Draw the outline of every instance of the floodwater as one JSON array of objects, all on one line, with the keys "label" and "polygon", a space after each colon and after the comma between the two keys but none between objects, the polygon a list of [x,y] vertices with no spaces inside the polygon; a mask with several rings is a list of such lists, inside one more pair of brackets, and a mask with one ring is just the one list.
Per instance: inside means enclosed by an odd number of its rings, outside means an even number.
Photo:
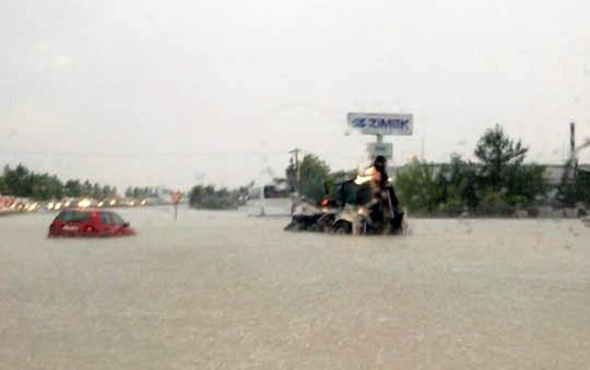
[{"label": "floodwater", "polygon": [[412,235],[401,237],[355,237],[286,233],[281,230],[287,220],[250,218],[238,213],[181,210],[179,222],[173,221],[171,208],[155,208],[120,211],[140,233],[135,237],[123,239],[77,240],[49,240],[44,237],[52,215],[26,215],[0,218],[0,369],[435,369],[590,369],[590,230],[576,220],[410,220]]}]

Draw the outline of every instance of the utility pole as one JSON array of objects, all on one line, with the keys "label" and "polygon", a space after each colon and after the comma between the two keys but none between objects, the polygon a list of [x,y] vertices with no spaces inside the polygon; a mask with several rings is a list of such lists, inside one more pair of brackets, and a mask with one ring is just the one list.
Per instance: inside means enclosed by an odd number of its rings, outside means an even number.
[{"label": "utility pole", "polygon": [[295,177],[294,192],[294,196],[292,197],[291,208],[291,212],[292,216],[295,213],[296,207],[299,202],[299,162],[298,160],[301,149],[297,148],[292,149],[289,153],[294,155],[295,167]]},{"label": "utility pole", "polygon": [[296,179],[296,187],[298,187],[299,179],[299,164],[298,157],[299,159],[299,154],[301,151],[301,149],[297,148],[292,149],[289,153],[294,155]]},{"label": "utility pole", "polygon": [[575,203],[577,203],[578,199],[577,186],[577,182],[578,162],[576,150],[576,126],[575,122],[570,122],[570,156],[571,176],[572,186],[574,190],[575,198]]},{"label": "utility pole", "polygon": [[578,163],[576,149],[576,127],[575,122],[571,122],[570,125],[570,157],[573,163],[572,164],[574,170],[577,170]]}]

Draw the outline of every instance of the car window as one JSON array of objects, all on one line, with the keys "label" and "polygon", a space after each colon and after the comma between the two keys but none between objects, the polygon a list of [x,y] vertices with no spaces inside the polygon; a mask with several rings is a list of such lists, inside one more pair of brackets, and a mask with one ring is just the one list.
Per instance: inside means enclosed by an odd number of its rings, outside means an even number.
[{"label": "car window", "polygon": [[63,221],[67,221],[65,222],[72,221],[78,222],[83,221],[88,221],[91,215],[87,212],[71,211],[63,211],[57,216],[56,220]]},{"label": "car window", "polygon": [[101,222],[104,224],[110,224],[111,222],[111,218],[109,213],[102,213],[100,214]]},{"label": "car window", "polygon": [[125,221],[117,214],[112,213],[111,216],[111,222],[114,224],[121,225],[125,223]]},{"label": "car window", "polygon": [[71,216],[71,212],[69,211],[62,211],[56,218],[56,220],[61,221],[66,221],[70,220]]}]

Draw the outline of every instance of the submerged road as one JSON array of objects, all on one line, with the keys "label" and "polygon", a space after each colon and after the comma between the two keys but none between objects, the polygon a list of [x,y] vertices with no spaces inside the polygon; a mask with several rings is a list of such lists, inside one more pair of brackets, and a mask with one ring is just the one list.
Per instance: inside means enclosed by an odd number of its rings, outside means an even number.
[{"label": "submerged road", "polygon": [[45,236],[52,214],[0,218],[0,369],[376,369],[590,369],[590,230],[576,220],[411,220],[412,234],[404,237],[355,237],[286,233],[281,230],[287,220],[250,218],[238,213],[181,211],[180,220],[174,223],[172,209],[133,209],[122,213],[141,234],[128,239],[74,240],[47,240]]}]

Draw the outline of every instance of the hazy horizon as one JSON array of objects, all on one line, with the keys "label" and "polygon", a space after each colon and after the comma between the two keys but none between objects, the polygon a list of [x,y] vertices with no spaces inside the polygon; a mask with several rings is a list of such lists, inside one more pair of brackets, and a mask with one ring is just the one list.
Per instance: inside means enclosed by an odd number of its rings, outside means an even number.
[{"label": "hazy horizon", "polygon": [[[346,114],[351,111],[380,112],[406,112],[414,114],[415,128],[413,137],[393,137],[395,164],[403,164],[409,155],[420,156],[423,142],[426,161],[443,162],[455,151],[470,160],[478,137],[489,127],[500,123],[510,135],[530,146],[528,161],[543,163],[563,163],[568,149],[570,121],[577,122],[578,144],[590,136],[589,86],[590,80],[590,27],[585,20],[590,4],[582,1],[444,1],[304,1],[271,0],[233,1],[143,1],[139,7],[135,1],[4,1],[0,6],[0,41],[7,55],[0,62],[0,165],[23,163],[33,170],[55,173],[64,178],[80,178],[118,186],[121,191],[128,185],[164,185],[186,189],[197,182],[236,187],[259,177],[267,166],[281,176],[294,146],[321,156],[335,169],[356,168],[365,158],[365,144],[373,138],[346,134]],[[589,150],[580,153],[580,162],[590,162]]]}]

